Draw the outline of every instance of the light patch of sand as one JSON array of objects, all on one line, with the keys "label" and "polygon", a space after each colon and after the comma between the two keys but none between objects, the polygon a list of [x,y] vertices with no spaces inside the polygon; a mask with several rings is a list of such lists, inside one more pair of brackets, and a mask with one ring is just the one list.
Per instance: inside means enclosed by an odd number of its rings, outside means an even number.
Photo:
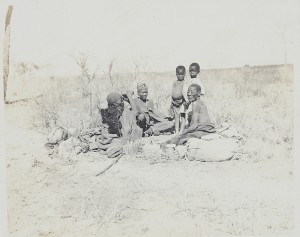
[{"label": "light patch of sand", "polygon": [[[69,237],[80,236],[175,236],[254,235],[291,234],[293,229],[293,161],[284,157],[252,161],[245,158],[218,163],[189,162],[185,160],[172,160],[154,163],[142,157],[126,156],[103,175],[95,178],[95,174],[108,165],[112,160],[93,152],[72,157],[68,160],[56,158],[50,159],[43,146],[47,137],[29,129],[27,125],[27,116],[30,112],[30,106],[8,105],[6,109],[6,148],[8,193],[9,231],[12,237],[59,236]],[[150,139],[166,139],[162,137]]]}]

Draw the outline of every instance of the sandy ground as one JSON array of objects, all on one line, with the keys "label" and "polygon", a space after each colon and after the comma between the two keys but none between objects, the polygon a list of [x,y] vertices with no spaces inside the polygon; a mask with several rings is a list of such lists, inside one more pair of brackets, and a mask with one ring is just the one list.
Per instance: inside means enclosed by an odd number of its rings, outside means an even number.
[{"label": "sandy ground", "polygon": [[247,157],[219,163],[190,162],[185,160],[157,162],[138,156],[124,157],[114,166],[103,175],[97,177],[94,175],[112,161],[96,153],[81,154],[69,159],[49,158],[43,146],[47,137],[29,128],[27,123],[30,107],[23,105],[7,105],[6,110],[6,144],[9,227],[10,236],[18,237],[55,236],[131,236],[184,236],[269,235],[277,234],[290,235],[293,230],[293,161],[284,157],[258,161]]}]

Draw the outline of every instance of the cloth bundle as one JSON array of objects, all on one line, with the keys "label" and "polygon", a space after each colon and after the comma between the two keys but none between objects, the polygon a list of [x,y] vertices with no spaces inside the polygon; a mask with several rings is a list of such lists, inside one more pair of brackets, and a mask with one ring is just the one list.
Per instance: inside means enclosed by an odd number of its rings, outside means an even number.
[{"label": "cloth bundle", "polygon": [[[210,139],[206,139],[203,135],[202,139],[192,138],[188,140],[187,144],[187,151],[186,156],[188,160],[192,160],[212,162],[230,160],[239,149],[238,140],[230,138],[215,137],[219,135],[214,134],[214,138]],[[212,135],[206,135],[211,136]]]}]

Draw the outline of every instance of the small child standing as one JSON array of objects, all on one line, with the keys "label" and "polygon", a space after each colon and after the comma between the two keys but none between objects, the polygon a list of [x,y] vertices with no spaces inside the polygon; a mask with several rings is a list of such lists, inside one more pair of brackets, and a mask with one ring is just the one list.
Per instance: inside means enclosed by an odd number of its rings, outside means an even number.
[{"label": "small child standing", "polygon": [[176,72],[177,80],[173,82],[172,89],[172,102],[170,110],[171,115],[175,120],[175,130],[176,134],[181,134],[183,131],[185,127],[186,120],[185,109],[186,111],[184,103],[185,101],[183,94],[184,79],[185,77],[186,72],[185,67],[180,65],[176,68]]},{"label": "small child standing", "polygon": [[189,66],[189,70],[190,78],[186,79],[184,82],[183,91],[183,95],[186,100],[187,101],[188,101],[187,96],[187,92],[190,85],[194,84],[198,84],[201,88],[201,96],[204,96],[205,94],[205,89],[201,79],[200,78],[199,73],[200,75],[200,67],[198,63],[193,63]]},{"label": "small child standing", "polygon": [[187,92],[190,85],[195,84],[199,85],[201,89],[201,97],[203,98],[205,95],[205,89],[203,84],[202,81],[199,76],[200,72],[200,67],[198,63],[193,63],[189,66],[189,70],[190,78],[185,79],[184,81],[183,90],[182,90],[184,98],[186,102],[185,104],[186,106],[186,113],[188,114],[191,110],[190,103],[187,97]]}]

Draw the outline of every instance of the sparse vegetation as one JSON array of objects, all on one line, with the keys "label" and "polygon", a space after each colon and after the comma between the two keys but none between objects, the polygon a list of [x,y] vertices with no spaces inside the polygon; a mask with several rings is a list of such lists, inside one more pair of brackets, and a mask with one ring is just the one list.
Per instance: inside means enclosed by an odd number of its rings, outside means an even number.
[{"label": "sparse vegetation", "polygon": [[[219,125],[224,122],[230,122],[246,139],[245,148],[253,159],[267,158],[272,150],[282,150],[273,155],[283,157],[291,157],[291,152],[293,141],[293,108],[292,104],[293,88],[292,84],[293,70],[291,65],[276,66],[246,67],[240,68],[208,70],[201,70],[201,76],[207,88],[208,93],[205,99],[212,119]],[[127,74],[113,74],[112,70],[115,60],[110,63],[108,72],[103,75],[97,75],[95,71],[90,74],[87,62],[87,57],[83,55],[77,62],[80,67],[80,73],[77,79],[67,78],[53,81],[49,86],[49,92],[42,98],[37,98],[37,113],[32,121],[38,127],[44,127],[47,123],[48,117],[55,115],[61,125],[68,128],[73,127],[77,129],[89,128],[102,124],[98,110],[98,106],[105,106],[107,93],[113,90],[123,93],[134,86],[137,81],[146,81],[149,85],[149,95],[154,101],[159,110],[167,114],[170,101],[170,90],[171,84],[175,77],[173,73],[140,73],[138,65],[134,65],[135,71]]]},{"label": "sparse vegetation", "polygon": [[[144,234],[150,236],[199,236],[256,235],[289,234],[293,229],[293,202],[291,197],[293,169],[292,151],[293,147],[293,67],[289,65],[250,67],[228,69],[202,70],[201,75],[207,89],[206,102],[211,116],[218,126],[224,122],[230,123],[244,138],[240,158],[229,162],[205,163],[181,160],[168,160],[159,149],[153,150],[159,144],[145,144],[143,140],[127,143],[124,147],[126,156],[120,160],[116,166],[100,177],[94,176],[111,161],[96,152],[91,152],[55,161],[47,159],[41,148],[44,136],[40,135],[34,142],[20,140],[25,143],[20,147],[15,146],[16,137],[14,132],[17,126],[12,127],[8,142],[13,145],[8,149],[9,174],[10,180],[8,186],[10,219],[9,224],[10,232],[21,235],[20,230],[33,226],[32,236],[39,235],[59,236],[65,234],[87,236],[140,236]],[[90,71],[87,63],[79,68],[78,77],[49,79],[49,90],[40,98],[36,99],[33,107],[22,107],[24,112],[32,108],[30,122],[35,130],[44,131],[51,116],[55,116],[59,124],[66,128],[84,129],[102,125],[98,107],[104,107],[107,93],[113,90],[124,92],[132,87],[138,81],[146,81],[149,86],[149,95],[156,103],[159,110],[166,113],[170,104],[171,83],[175,78],[175,72],[157,73],[143,73],[136,64],[133,68],[133,72],[124,74],[111,73],[99,75]],[[38,135],[35,131],[24,130],[24,134],[31,132],[30,139]],[[42,224],[52,226],[44,230]],[[20,169],[24,175],[20,180]],[[16,119],[15,115],[10,111],[12,118]],[[89,75],[93,78],[89,84]]]}]

